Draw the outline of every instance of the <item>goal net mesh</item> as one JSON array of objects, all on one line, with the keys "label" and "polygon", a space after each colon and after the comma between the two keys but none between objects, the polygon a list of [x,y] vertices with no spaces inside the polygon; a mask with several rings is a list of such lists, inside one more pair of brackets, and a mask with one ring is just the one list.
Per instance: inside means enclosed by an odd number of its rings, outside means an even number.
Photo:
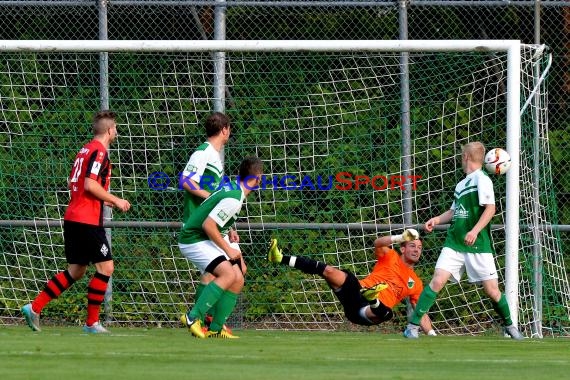
[{"label": "goal net mesh", "polygon": [[[372,243],[378,234],[399,233],[407,216],[417,225],[449,208],[455,184],[462,178],[460,147],[469,141],[482,141],[487,148],[506,147],[506,53],[409,53],[411,173],[403,165],[401,120],[400,53],[226,53],[226,113],[232,118],[232,137],[224,152],[226,175],[234,175],[243,156],[257,154],[265,163],[265,176],[260,189],[249,197],[240,218],[241,245],[248,264],[246,284],[230,323],[235,326],[274,329],[352,329],[333,294],[322,279],[266,262],[268,240],[274,236],[287,254],[307,256],[364,277],[375,265]],[[127,214],[113,213],[113,222],[131,222],[110,232],[116,268],[103,316],[109,324],[134,326],[177,326],[178,316],[192,304],[199,276],[195,267],[181,256],[177,244],[178,225],[182,216],[182,192],[177,188],[178,176],[193,150],[204,141],[203,119],[214,110],[214,62],[210,53],[110,53],[109,58],[109,107],[118,113],[118,138],[109,151],[113,167],[111,191],[134,205]],[[74,156],[91,135],[90,120],[100,103],[99,53],[0,53],[0,220],[0,324],[23,323],[18,309],[34,298],[52,276],[66,267],[63,245],[62,219],[69,196],[66,182]],[[536,84],[547,60],[532,47],[524,47],[521,68],[522,102],[534,96],[522,114],[519,278],[519,322],[524,335],[535,336],[538,322],[549,335],[567,333],[570,295],[568,277],[556,231],[556,204],[550,180],[546,83]],[[497,329],[497,316],[481,288],[465,281],[444,287],[430,313],[436,330],[444,334],[479,334]],[[85,317],[87,276],[42,311],[42,324],[81,324]],[[500,286],[504,290],[504,230],[505,218],[505,176],[493,176],[498,213],[492,221]],[[445,237],[445,229],[423,235],[424,251],[416,271],[427,285]],[[394,321],[373,329],[400,331],[406,323],[406,305],[396,306]],[[404,215],[406,194],[411,194],[412,214]]]}]

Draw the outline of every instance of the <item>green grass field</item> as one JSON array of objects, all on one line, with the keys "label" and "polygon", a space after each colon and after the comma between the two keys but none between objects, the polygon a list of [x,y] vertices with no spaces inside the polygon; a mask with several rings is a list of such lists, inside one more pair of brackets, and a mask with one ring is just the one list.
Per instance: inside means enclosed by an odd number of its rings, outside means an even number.
[{"label": "green grass field", "polygon": [[234,332],[242,338],[238,340],[195,339],[184,329],[139,329],[113,328],[111,335],[86,335],[78,328],[45,328],[40,334],[23,327],[0,327],[0,379],[71,379],[262,379],[272,380],[312,379],[439,379],[557,379],[568,378],[570,371],[570,340],[549,338],[541,340],[530,339],[520,342],[497,336],[473,337],[423,337],[418,340],[407,340],[400,336],[358,332],[309,332],[244,330]]}]

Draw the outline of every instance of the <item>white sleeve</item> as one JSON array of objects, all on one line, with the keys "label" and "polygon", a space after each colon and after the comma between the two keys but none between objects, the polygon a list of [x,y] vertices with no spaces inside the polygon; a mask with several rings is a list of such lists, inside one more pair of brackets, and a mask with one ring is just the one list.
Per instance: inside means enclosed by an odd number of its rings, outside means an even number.
[{"label": "white sleeve", "polygon": [[477,184],[478,192],[479,203],[481,206],[489,204],[495,204],[495,198],[494,193],[493,184],[490,178],[486,176],[481,176]]},{"label": "white sleeve", "polygon": [[230,220],[240,212],[242,204],[240,200],[233,198],[225,198],[220,201],[211,211],[208,216],[214,220],[219,227],[225,227],[229,220]]},{"label": "white sleeve", "polygon": [[207,151],[201,150],[193,153],[190,158],[183,171],[182,176],[187,177],[199,183],[202,176],[205,170],[208,160]]}]

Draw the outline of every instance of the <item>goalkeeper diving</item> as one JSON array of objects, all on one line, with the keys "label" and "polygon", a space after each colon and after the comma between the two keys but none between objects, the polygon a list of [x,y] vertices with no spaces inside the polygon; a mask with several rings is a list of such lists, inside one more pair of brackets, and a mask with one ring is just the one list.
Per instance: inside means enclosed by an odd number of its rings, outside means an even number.
[{"label": "goalkeeper diving", "polygon": [[[413,229],[407,229],[400,235],[388,235],[377,238],[374,243],[374,248],[377,261],[371,273],[361,280],[348,270],[342,270],[312,259],[300,256],[285,255],[278,247],[277,239],[271,240],[268,256],[270,262],[282,264],[299,270],[305,273],[321,276],[331,288],[343,307],[346,318],[354,324],[367,326],[376,325],[389,320],[393,317],[393,307],[408,297],[410,302],[414,308],[423,289],[423,283],[413,270],[415,264],[419,261],[422,251],[422,242],[417,231]],[[421,321],[421,328],[427,335],[436,335],[429,318],[426,313]],[[390,247],[394,244],[399,244],[400,255],[395,249]]]}]

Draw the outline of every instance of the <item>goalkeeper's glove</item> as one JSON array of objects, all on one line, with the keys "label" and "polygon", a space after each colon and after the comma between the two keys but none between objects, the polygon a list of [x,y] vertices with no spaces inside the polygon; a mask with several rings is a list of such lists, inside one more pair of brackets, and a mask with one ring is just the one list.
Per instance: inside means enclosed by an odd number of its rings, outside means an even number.
[{"label": "goalkeeper's glove", "polygon": [[413,229],[409,228],[411,229],[407,229],[400,235],[392,235],[391,238],[392,243],[401,243],[405,241],[410,241],[415,240],[420,238],[419,233],[417,230]]}]

